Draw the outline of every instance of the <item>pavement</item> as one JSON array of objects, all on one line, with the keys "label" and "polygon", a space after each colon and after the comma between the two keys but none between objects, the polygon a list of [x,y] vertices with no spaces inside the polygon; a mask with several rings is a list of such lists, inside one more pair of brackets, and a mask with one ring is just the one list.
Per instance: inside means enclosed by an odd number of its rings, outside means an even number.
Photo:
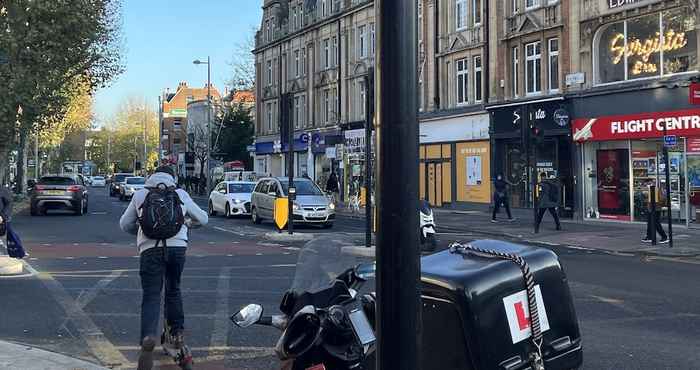
[{"label": "pavement", "polygon": [[[673,248],[668,244],[658,244],[654,246],[640,241],[646,231],[646,223],[628,223],[592,220],[583,221],[562,219],[562,231],[555,230],[554,223],[549,214],[545,214],[539,233],[535,235],[533,225],[534,216],[532,210],[520,209],[512,210],[515,221],[509,223],[503,210],[499,216],[497,223],[491,223],[491,211],[487,206],[473,205],[466,209],[457,210],[434,208],[436,226],[438,234],[450,234],[466,232],[491,238],[499,238],[517,242],[534,244],[542,246],[555,246],[643,256],[686,257],[700,257],[700,243],[696,243],[700,236],[700,228],[689,228],[684,225],[673,225]],[[349,212],[345,207],[337,211],[347,217],[360,220],[364,220],[364,208],[358,213]],[[666,223],[662,222],[665,231],[667,231]]]},{"label": "pavement", "polygon": [[[75,360],[100,365],[106,368],[128,370],[134,369],[138,351],[140,308],[140,284],[138,258],[133,236],[119,231],[117,221],[127,204],[108,197],[103,189],[91,189],[90,214],[82,217],[60,212],[50,212],[48,216],[31,217],[25,209],[16,216],[14,224],[31,255],[24,261],[32,276],[0,278],[0,341],[21,344],[26,362],[17,366],[1,362],[19,352],[16,347],[0,347],[0,368],[38,370],[45,352],[67,355]],[[697,345],[700,341],[700,292],[697,288],[697,278],[700,274],[700,258],[613,253],[602,249],[584,249],[552,243],[542,245],[555,251],[566,271],[584,342],[584,369],[693,369],[700,361]],[[264,237],[275,229],[270,221],[255,226],[249,218],[212,217],[208,225],[191,233],[182,288],[186,319],[187,341],[194,351],[196,370],[243,370],[280,368],[272,349],[280,334],[275,329],[262,327],[240,329],[230,324],[228,317],[247,303],[260,303],[268,313],[277,313],[281,296],[293,283],[302,241],[273,241]],[[559,237],[550,224],[543,225],[542,233],[536,236],[528,232],[524,214],[519,222],[490,224],[488,212],[477,210],[466,213],[437,210],[438,250],[443,250],[452,242],[488,238],[509,239],[495,235],[522,229],[522,239]],[[348,234],[361,238],[365,223],[361,218],[345,216],[341,211],[332,229],[300,227],[297,232],[314,236]],[[156,369],[178,369],[172,361],[157,350]],[[565,232],[591,233],[586,224],[582,230],[574,223],[566,222]],[[631,225],[624,232],[640,235],[643,225]],[[620,224],[606,225],[608,234]],[[60,366],[49,369],[73,369]]]},{"label": "pavement", "polygon": [[22,344],[0,341],[0,369],[15,370],[21,369],[28,370],[55,370],[60,369],[83,370],[107,370],[108,368],[86,361],[57,353]]}]

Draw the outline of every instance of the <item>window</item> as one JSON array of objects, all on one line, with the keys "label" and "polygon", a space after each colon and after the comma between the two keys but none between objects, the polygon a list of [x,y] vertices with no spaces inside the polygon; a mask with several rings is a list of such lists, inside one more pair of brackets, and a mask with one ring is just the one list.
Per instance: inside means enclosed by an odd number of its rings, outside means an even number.
[{"label": "window", "polygon": [[526,69],[525,73],[526,85],[526,94],[528,95],[541,93],[541,42],[537,41],[526,45]]},{"label": "window", "polygon": [[468,101],[468,59],[461,59],[456,62],[457,98],[457,105],[465,105]]},{"label": "window", "polygon": [[474,67],[474,102],[482,102],[482,60],[480,55],[478,55],[473,57]]},{"label": "window", "polygon": [[417,11],[417,20],[418,36],[419,44],[422,43],[423,37],[423,0],[418,0]]},{"label": "window", "polygon": [[526,9],[530,9],[538,7],[540,4],[540,0],[526,0]]},{"label": "window", "polygon": [[330,40],[328,39],[324,39],[323,42],[323,52],[324,54],[323,65],[326,69],[330,68]]},{"label": "window", "polygon": [[466,28],[467,20],[467,11],[466,0],[456,0],[455,14],[455,18],[456,30],[462,30]]},{"label": "window", "polygon": [[268,18],[265,22],[265,41],[270,41],[271,37],[270,21]]},{"label": "window", "polygon": [[358,54],[360,58],[364,58],[367,57],[367,49],[366,30],[367,26],[365,25],[361,25],[363,26],[359,26],[358,33],[359,34],[358,41]]},{"label": "window", "polygon": [[324,89],[323,92],[323,101],[322,99],[323,105],[322,109],[323,111],[323,122],[327,124],[330,120],[330,89]]},{"label": "window", "polygon": [[358,91],[358,110],[359,114],[358,118],[360,119],[364,119],[366,114],[366,91],[365,84],[363,79],[361,79],[357,81]]},{"label": "window", "polygon": [[273,61],[269,60],[267,62],[267,86],[271,86],[272,84],[272,62]]},{"label": "window", "polygon": [[596,83],[608,83],[645,78],[651,78],[686,72],[697,71],[699,66],[697,32],[695,28],[696,18],[692,10],[688,8],[679,8],[672,10],[631,19],[603,26],[594,39],[595,45],[594,69]]},{"label": "window", "polygon": [[267,104],[266,102],[266,112],[267,130],[268,132],[272,132],[272,103],[268,102]]},{"label": "window", "polygon": [[303,95],[301,97],[301,113],[300,117],[302,124],[302,126],[307,126],[309,122],[308,121],[306,118],[307,113],[306,108],[306,97],[307,96]]},{"label": "window", "polygon": [[481,24],[481,0],[472,0],[472,8],[473,20],[474,26],[477,26]]},{"label": "window", "polygon": [[375,24],[371,22],[370,27],[371,45],[371,55],[374,56],[375,54],[375,37],[376,39],[375,32]]},{"label": "window", "polygon": [[518,10],[518,2],[521,0],[512,0],[511,2],[511,6],[512,14],[517,14]]},{"label": "window", "polygon": [[518,86],[519,74],[519,49],[517,46],[512,48],[512,81],[513,97],[517,97],[519,92]]},{"label": "window", "polygon": [[295,96],[294,99],[294,123],[295,129],[299,129],[300,128],[301,120],[301,113],[300,96]]},{"label": "window", "polygon": [[334,66],[338,66],[338,37],[333,35],[332,40],[332,65]]},{"label": "window", "polygon": [[550,93],[551,92],[555,93],[559,91],[559,46],[557,38],[553,38],[548,40],[548,81]]},{"label": "window", "polygon": [[337,88],[333,88],[331,96],[332,94],[333,103],[331,109],[332,112],[336,112],[333,116],[333,120],[337,121],[339,119],[338,104],[338,97]]},{"label": "window", "polygon": [[293,7],[292,8],[292,20],[291,24],[292,28],[293,29],[297,28],[297,7],[295,6]]},{"label": "window", "polygon": [[306,76],[306,72],[307,58],[306,48],[303,47],[301,51],[302,51],[302,56],[301,65],[302,75],[305,76]]},{"label": "window", "polygon": [[296,29],[300,29],[302,25],[303,13],[303,8],[300,6],[297,7],[298,11],[298,16],[295,21]]},{"label": "window", "polygon": [[328,12],[328,1],[330,0],[321,0],[321,12],[323,17],[327,16]]},{"label": "window", "polygon": [[295,76],[298,77],[300,76],[300,59],[299,50],[295,50],[294,52],[295,66]]}]

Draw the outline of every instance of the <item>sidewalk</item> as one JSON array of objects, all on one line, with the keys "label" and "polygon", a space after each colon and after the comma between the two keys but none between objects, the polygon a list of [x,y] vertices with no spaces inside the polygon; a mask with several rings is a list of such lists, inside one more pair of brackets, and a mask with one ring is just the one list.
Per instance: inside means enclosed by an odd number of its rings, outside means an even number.
[{"label": "sidewalk", "polygon": [[71,357],[25,345],[17,344],[9,342],[0,341],[0,370],[55,370],[59,369],[76,370],[107,370],[107,368],[85,361],[77,359]]},{"label": "sidewalk", "polygon": [[[669,248],[669,244],[658,244],[654,246],[640,241],[646,231],[646,223],[628,223],[604,221],[585,221],[562,219],[562,231],[556,231],[550,214],[546,213],[538,234],[534,234],[534,215],[532,209],[513,209],[514,222],[508,222],[504,211],[500,212],[497,224],[491,222],[491,212],[488,205],[474,205],[457,210],[434,208],[438,234],[456,234],[473,233],[480,237],[503,238],[517,242],[524,242],[548,246],[555,246],[640,255],[675,257],[700,257],[700,229],[690,229],[682,225],[673,225],[673,248]],[[347,209],[338,209],[338,213],[349,217],[364,218],[364,209],[352,215]],[[668,232],[666,223],[662,222],[664,230]]]}]

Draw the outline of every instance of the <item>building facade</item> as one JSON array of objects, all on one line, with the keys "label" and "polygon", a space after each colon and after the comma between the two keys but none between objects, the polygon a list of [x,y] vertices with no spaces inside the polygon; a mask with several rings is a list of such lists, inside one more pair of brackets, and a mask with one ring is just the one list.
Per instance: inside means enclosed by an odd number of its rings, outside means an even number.
[{"label": "building facade", "polygon": [[[187,146],[187,105],[192,102],[202,100],[206,102],[208,90],[206,85],[202,88],[193,88],[188,86],[186,82],[180,82],[175,92],[171,92],[170,89],[166,89],[161,96],[160,125],[160,133],[161,157],[169,163],[177,166],[179,172],[184,169]],[[217,102],[221,100],[219,92],[214,86],[211,86],[211,93],[213,101]]]},{"label": "building facade", "polygon": [[[631,221],[645,221],[650,185],[654,185],[665,194],[667,169],[670,177],[670,211],[674,222],[696,227],[700,226],[700,106],[692,104],[689,98],[691,82],[697,81],[700,64],[698,58],[698,28],[700,28],[698,2],[694,0],[672,1],[628,1],[588,0],[577,3],[571,13],[571,48],[578,51],[572,57],[572,70],[576,75],[569,90],[573,118],[573,140],[576,144],[577,173],[579,177],[577,202],[583,218]],[[663,151],[665,135],[669,136],[666,144],[669,150],[668,169]]]},{"label": "building facade", "polygon": [[331,171],[339,173],[343,186],[352,183],[352,177],[361,177],[357,170],[365,155],[343,151],[346,134],[353,138],[352,130],[364,128],[364,100],[367,94],[362,80],[374,62],[374,10],[372,1],[364,0],[333,1],[329,0],[264,0],[263,5],[263,17],[260,30],[256,34],[256,118],[255,171],[261,174],[286,175],[285,156],[289,148],[280,141],[281,94],[291,94],[289,112],[294,125],[294,173],[298,176],[306,175],[323,185]]}]

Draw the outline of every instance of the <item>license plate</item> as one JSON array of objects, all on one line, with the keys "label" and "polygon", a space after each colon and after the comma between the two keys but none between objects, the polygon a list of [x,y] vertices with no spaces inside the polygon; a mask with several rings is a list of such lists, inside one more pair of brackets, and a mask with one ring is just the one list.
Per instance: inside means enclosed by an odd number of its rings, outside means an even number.
[{"label": "license plate", "polygon": [[326,370],[326,368],[324,364],[320,364],[308,368],[305,370]]},{"label": "license plate", "polygon": [[63,191],[57,190],[50,190],[45,192],[47,193],[45,194],[50,195],[63,195],[64,193]]},{"label": "license plate", "polygon": [[326,216],[321,212],[310,212],[308,215],[308,217],[317,217],[321,218]]}]

